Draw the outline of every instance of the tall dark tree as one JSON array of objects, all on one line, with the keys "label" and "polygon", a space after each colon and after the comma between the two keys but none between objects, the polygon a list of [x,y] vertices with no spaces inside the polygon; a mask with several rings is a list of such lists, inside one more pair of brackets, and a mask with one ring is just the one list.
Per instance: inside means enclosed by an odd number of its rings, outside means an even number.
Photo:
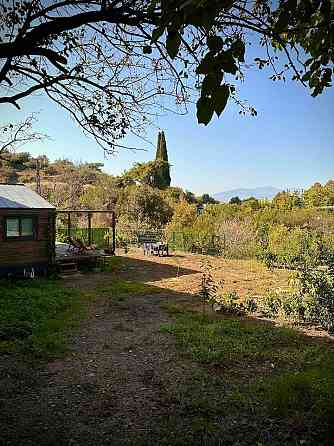
[{"label": "tall dark tree", "polygon": [[156,183],[158,187],[163,188],[169,187],[171,182],[170,171],[170,166],[168,162],[168,156],[166,140],[165,135],[162,130],[158,135],[157,149],[156,154],[156,162],[159,163],[159,167],[157,173]]}]

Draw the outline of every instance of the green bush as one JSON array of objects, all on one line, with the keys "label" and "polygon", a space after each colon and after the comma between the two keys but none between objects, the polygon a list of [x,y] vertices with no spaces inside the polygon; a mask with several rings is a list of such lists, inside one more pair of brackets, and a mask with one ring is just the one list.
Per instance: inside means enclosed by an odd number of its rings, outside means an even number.
[{"label": "green bush", "polygon": [[319,324],[324,328],[330,332],[334,332],[334,277],[325,269],[321,269],[304,267],[293,274],[290,280],[290,290],[280,290],[270,291],[261,299],[260,308],[264,315],[274,318],[278,317],[299,322],[306,322]]},{"label": "green bush", "polygon": [[263,314],[268,317],[275,317],[278,315],[280,307],[281,307],[281,297],[278,291],[269,291],[269,292],[265,294],[262,298],[260,302],[260,309]]},{"label": "green bush", "polygon": [[248,313],[254,313],[257,311],[258,307],[258,305],[256,301],[253,297],[247,295],[243,303],[245,310]]},{"label": "green bush", "polygon": [[291,268],[299,267],[300,264],[305,263],[312,265],[317,265],[321,263],[323,259],[323,253],[324,249],[322,239],[318,233],[307,229],[303,229],[299,227],[292,228],[282,225],[271,226],[268,232],[268,238],[267,242],[260,251],[259,256],[268,267],[277,266]]},{"label": "green bush", "polygon": [[229,291],[231,292],[226,292],[221,295],[216,297],[216,304],[220,307],[219,310],[220,311],[227,314],[233,314],[240,315],[244,314],[245,310],[244,306],[242,302],[240,302],[240,299],[238,295],[235,291]]}]

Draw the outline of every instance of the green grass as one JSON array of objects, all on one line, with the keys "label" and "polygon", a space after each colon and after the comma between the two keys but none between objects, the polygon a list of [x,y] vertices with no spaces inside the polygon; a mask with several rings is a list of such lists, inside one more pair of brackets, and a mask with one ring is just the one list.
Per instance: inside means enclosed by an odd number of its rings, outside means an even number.
[{"label": "green grass", "polygon": [[165,290],[159,288],[139,283],[116,280],[107,285],[97,286],[94,291],[83,292],[77,289],[64,287],[60,281],[53,280],[18,281],[14,284],[7,281],[0,282],[0,354],[20,352],[32,358],[39,358],[44,359],[61,356],[67,351],[67,336],[69,331],[77,325],[85,317],[86,311],[85,300],[106,297],[110,298],[111,302],[121,304],[130,296],[149,294],[156,294]]},{"label": "green grass", "polygon": [[[162,331],[172,333],[176,336],[179,346],[186,349],[193,359],[200,362],[210,364],[219,364],[224,366],[247,363],[255,365],[265,361],[271,361],[276,368],[292,363],[296,365],[305,363],[310,355],[317,355],[321,350],[320,345],[313,345],[300,349],[300,345],[304,341],[294,330],[287,328],[274,328],[270,325],[244,323],[237,319],[213,319],[208,316],[197,314],[185,313],[178,316],[175,324],[161,326]],[[172,314],[177,314],[174,308]]]},{"label": "green grass", "polygon": [[119,256],[113,256],[108,258],[107,263],[100,269],[104,272],[118,272],[121,268],[124,262],[124,258],[123,258]]},{"label": "green grass", "polygon": [[107,297],[114,301],[124,301],[127,297],[132,296],[148,295],[153,294],[158,294],[166,291],[164,289],[142,283],[129,281],[115,280],[107,285],[103,285],[97,286],[94,292],[98,296]]},{"label": "green grass", "polygon": [[76,290],[63,287],[58,281],[44,280],[38,280],[30,281],[26,280],[12,284],[6,281],[0,282],[0,353],[21,352],[36,357],[51,357],[61,355],[66,349],[66,331],[75,326],[84,314],[84,307],[82,303],[83,294]]},{"label": "green grass", "polygon": [[[200,385],[200,392],[189,383],[180,390],[180,398],[187,401],[190,407],[200,407],[199,412],[207,418],[207,422],[215,420],[219,415],[232,416],[237,420],[246,418],[254,423],[255,429],[263,429],[259,420],[270,420],[270,430],[274,424],[280,431],[289,431],[292,425],[296,425],[305,433],[304,437],[295,432],[296,438],[307,438],[306,444],[330,445],[334,435],[334,345],[321,343],[306,337],[293,330],[265,324],[252,323],[238,319],[219,319],[213,315],[201,315],[188,312],[179,313],[172,307],[171,312],[176,322],[161,327],[162,331],[174,335],[178,346],[187,358],[201,364],[205,385]],[[319,440],[312,443],[307,442],[313,436]],[[295,442],[289,440],[286,444],[300,444]],[[215,395],[220,395],[218,403]]]}]

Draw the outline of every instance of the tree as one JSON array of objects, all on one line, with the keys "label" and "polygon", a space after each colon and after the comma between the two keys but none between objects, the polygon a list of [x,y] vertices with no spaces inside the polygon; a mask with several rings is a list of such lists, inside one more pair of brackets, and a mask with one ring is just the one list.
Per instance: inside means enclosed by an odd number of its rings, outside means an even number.
[{"label": "tree", "polygon": [[160,165],[156,175],[155,182],[158,187],[162,189],[169,187],[171,182],[170,171],[170,167],[168,161],[168,155],[166,141],[164,131],[160,131],[158,135],[157,149],[156,154],[156,160]]},{"label": "tree", "polygon": [[84,207],[90,209],[111,209],[115,207],[119,198],[121,192],[117,185],[117,178],[107,174],[101,174],[96,180],[95,184],[85,189],[83,193],[80,197],[80,204]]},{"label": "tree", "polygon": [[191,227],[195,222],[197,217],[197,213],[196,206],[187,202],[186,200],[182,200],[174,206],[174,212],[170,223],[169,223],[167,228],[168,232],[181,231],[182,229]]},{"label": "tree", "polygon": [[332,205],[334,202],[334,197],[333,190],[331,190],[331,186],[323,186],[317,182],[307,190],[304,191],[305,206],[309,208],[315,207]]},{"label": "tree", "polygon": [[218,202],[212,197],[208,194],[203,194],[199,199],[200,203],[205,204],[217,204]]},{"label": "tree", "polygon": [[197,204],[198,202],[196,197],[195,194],[190,191],[186,190],[183,197],[186,202],[190,204]]},{"label": "tree", "polygon": [[161,171],[165,166],[165,162],[160,160],[156,160],[144,163],[135,163],[132,168],[125,172],[121,178],[123,181],[124,185],[129,184],[127,185],[139,183],[143,185],[147,185],[153,187],[161,187]]},{"label": "tree", "polygon": [[128,186],[119,197],[116,208],[116,212],[120,220],[131,225],[136,229],[151,228],[161,228],[169,222],[172,216],[172,209],[169,205],[163,198],[160,191],[147,185],[139,186]]},{"label": "tree", "polygon": [[273,206],[279,209],[290,210],[294,208],[299,208],[303,206],[303,198],[299,192],[297,191],[293,192],[287,191],[283,191],[276,194],[272,201]]},{"label": "tree", "polygon": [[232,197],[229,202],[229,204],[234,204],[239,205],[243,202],[241,200],[237,195],[236,197]]},{"label": "tree", "polygon": [[[33,128],[34,123],[37,121],[35,114],[30,114],[27,118],[19,122],[14,124],[9,122],[0,126],[0,159],[5,160],[10,158],[12,152],[16,150],[21,148],[25,144],[37,141],[41,141],[47,138],[47,135],[34,131]],[[1,80],[1,74],[0,77]]]},{"label": "tree", "polygon": [[[256,110],[239,98],[235,79],[245,78],[245,53],[249,43],[260,42],[258,53],[253,62],[248,60],[247,67],[270,68],[272,80],[284,80],[290,71],[294,80],[303,85],[308,84],[314,97],[331,85],[333,58],[333,6],[331,0],[281,0],[277,3],[266,0],[66,0],[18,0],[14,2],[5,0],[0,3],[0,58],[2,62],[0,69],[1,104],[10,104],[20,110],[23,99],[35,93],[41,92],[69,113],[86,134],[93,136],[108,152],[122,146],[119,141],[129,130],[140,136],[153,115],[165,108],[185,112],[187,103],[197,101],[197,122],[207,125],[215,113],[220,116],[230,99],[240,107],[240,113],[256,114]],[[165,96],[166,102],[159,101],[160,96]]]},{"label": "tree", "polygon": [[259,200],[254,197],[249,197],[249,198],[242,200],[242,205],[246,207],[251,209],[252,210],[256,210],[260,209],[260,204]]}]

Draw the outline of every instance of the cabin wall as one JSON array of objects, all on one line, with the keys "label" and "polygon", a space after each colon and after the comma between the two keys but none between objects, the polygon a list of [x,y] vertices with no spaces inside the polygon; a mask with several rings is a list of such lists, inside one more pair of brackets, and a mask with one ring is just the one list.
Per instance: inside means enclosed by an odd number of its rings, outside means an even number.
[{"label": "cabin wall", "polygon": [[[55,226],[54,228],[54,211],[46,209],[41,210],[23,209],[0,209],[0,272],[6,272],[32,267],[39,268],[44,268],[53,262],[54,254]],[[5,217],[12,216],[21,216],[23,215],[34,216],[37,220],[37,235],[36,240],[5,240]]]}]

